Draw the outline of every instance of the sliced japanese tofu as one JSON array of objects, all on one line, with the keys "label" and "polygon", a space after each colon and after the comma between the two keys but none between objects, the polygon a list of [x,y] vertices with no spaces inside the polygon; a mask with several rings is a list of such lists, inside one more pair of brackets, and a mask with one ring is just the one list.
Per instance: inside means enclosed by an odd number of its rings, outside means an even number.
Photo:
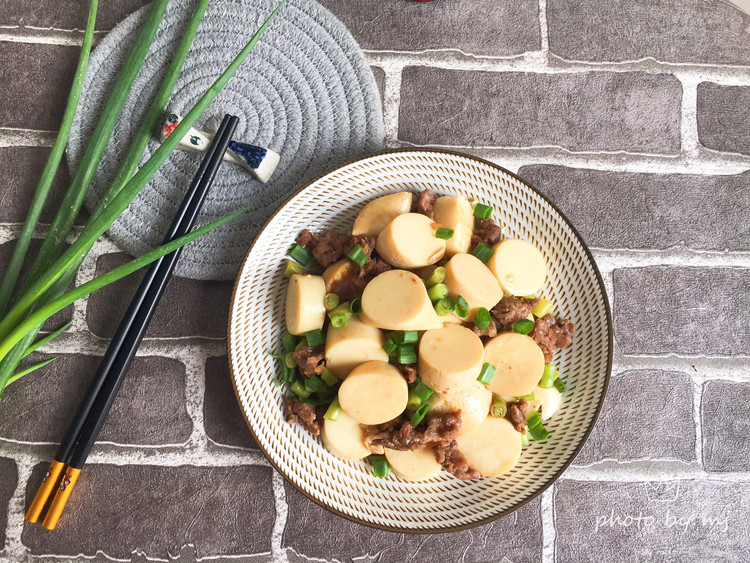
[{"label": "sliced japanese tofu", "polygon": [[289,333],[295,335],[302,335],[309,331],[323,328],[326,312],[324,304],[326,289],[323,277],[319,276],[295,274],[290,278],[286,296],[285,309],[286,326]]},{"label": "sliced japanese tofu", "polygon": [[[534,389],[535,399],[533,402],[537,408],[532,410],[539,410],[541,419],[545,422],[558,411],[561,406],[562,400],[562,396],[558,390],[554,387],[547,389],[537,387]],[[527,409],[527,417],[532,411],[527,408]]]},{"label": "sliced japanese tofu", "polygon": [[486,477],[497,476],[508,472],[514,467],[520,456],[522,448],[522,436],[507,419],[489,416],[469,433],[457,438],[458,449],[466,458],[470,467]]},{"label": "sliced japanese tofu", "polygon": [[332,264],[323,272],[322,276],[324,280],[327,293],[335,293],[336,285],[343,280],[351,277],[357,274],[359,267],[355,263],[348,259],[344,258]]},{"label": "sliced japanese tofu", "polygon": [[467,434],[484,421],[489,413],[492,398],[492,394],[486,386],[476,380],[467,387],[447,393],[435,393],[427,400],[430,407],[427,417],[444,414],[461,410],[461,427],[458,435]]},{"label": "sliced japanese tofu", "polygon": [[472,330],[457,324],[449,324],[443,327],[425,332],[419,344],[418,357],[418,372],[427,386],[440,393],[450,393],[471,387],[480,373],[483,365],[484,357],[484,352],[481,340]]},{"label": "sliced japanese tofu", "polygon": [[484,347],[484,361],[494,366],[497,370],[489,386],[493,393],[504,396],[519,396],[526,395],[534,391],[544,371],[544,354],[534,340],[528,336],[513,332],[506,332],[498,335],[487,342]]},{"label": "sliced japanese tofu", "polygon": [[434,476],[440,472],[441,466],[436,460],[434,452],[431,447],[425,447],[413,450],[401,451],[385,448],[385,455],[394,473],[400,478],[411,481],[420,481],[428,479]]},{"label": "sliced japanese tofu", "polygon": [[487,266],[495,277],[505,293],[515,296],[525,296],[536,294],[542,287],[546,278],[546,263],[542,254],[535,246],[526,241],[518,239],[505,239],[494,246],[495,251],[488,261]]},{"label": "sliced japanese tofu", "polygon": [[386,330],[426,330],[441,327],[442,323],[434,309],[422,280],[413,273],[403,270],[390,270],[379,275],[369,282],[365,288],[361,299],[362,311],[359,318],[366,324]]},{"label": "sliced japanese tofu", "polygon": [[374,360],[362,364],[354,368],[344,380],[339,388],[338,397],[341,408],[352,418],[361,424],[374,425],[390,421],[401,414],[405,410],[408,399],[408,387],[406,381],[397,368],[384,361]]},{"label": "sliced japanese tofu", "polygon": [[340,412],[338,417],[335,421],[326,419],[324,421],[321,436],[325,447],[335,456],[342,459],[361,459],[370,455],[370,451],[364,446],[364,433],[359,423],[350,417],[344,412]]},{"label": "sliced japanese tofu", "polygon": [[396,268],[419,268],[436,263],[444,256],[446,248],[446,241],[435,236],[438,225],[425,215],[414,213],[407,213],[396,217],[381,231],[377,238],[376,249],[381,258]]},{"label": "sliced japanese tofu", "polygon": [[452,257],[445,266],[446,277],[443,283],[448,287],[450,298],[454,300],[460,295],[465,298],[469,306],[469,314],[466,320],[472,321],[478,308],[483,307],[490,310],[503,298],[503,292],[494,275],[483,262],[471,254],[461,253]]},{"label": "sliced japanese tofu", "polygon": [[434,206],[433,219],[442,227],[455,231],[452,237],[446,241],[446,255],[450,257],[458,253],[469,253],[474,224],[473,209],[468,200],[462,196],[443,196],[436,199]]},{"label": "sliced japanese tofu", "polygon": [[400,192],[379,197],[365,205],[356,217],[352,230],[352,235],[379,235],[382,230],[394,219],[398,216],[404,214],[409,213],[411,209],[413,197],[411,192]]},{"label": "sliced japanese tofu", "polygon": [[385,337],[382,331],[375,327],[364,324],[356,317],[351,317],[346,325],[340,328],[330,326],[327,331],[325,349],[326,365],[339,379],[344,379],[355,366],[372,360],[388,361],[388,356],[383,348]]}]

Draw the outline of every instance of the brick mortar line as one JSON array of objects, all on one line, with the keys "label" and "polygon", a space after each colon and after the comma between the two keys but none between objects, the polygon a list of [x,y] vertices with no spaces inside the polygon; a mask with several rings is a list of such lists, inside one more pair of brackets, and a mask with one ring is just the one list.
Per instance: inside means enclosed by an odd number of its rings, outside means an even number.
[{"label": "brick mortar line", "polygon": [[[30,26],[0,26],[0,42],[21,43],[79,47],[83,44],[84,30],[75,29],[69,30],[50,28],[42,28]],[[92,45],[96,46],[110,30],[103,31],[94,31],[93,41]]]},{"label": "brick mortar line", "polygon": [[556,529],[554,519],[554,485],[542,493],[540,507],[542,526],[542,563],[555,563],[555,551]]},{"label": "brick mortar line", "polygon": [[0,148],[20,146],[39,147],[53,147],[57,135],[57,131],[48,131],[0,127]]},{"label": "brick mortar line", "polygon": [[665,459],[653,460],[617,461],[610,458],[584,466],[571,465],[561,477],[561,480],[600,482],[654,482],[687,480],[716,481],[728,483],[750,483],[750,472],[713,472],[707,471],[698,466],[697,462],[686,463],[680,460]]},{"label": "brick mortar line", "polygon": [[539,19],[540,29],[541,53],[543,60],[548,62],[550,57],[549,36],[549,28],[547,18],[547,0],[539,0]]},{"label": "brick mortar line", "polygon": [[287,563],[288,559],[287,552],[283,545],[283,534],[286,527],[288,515],[288,503],[286,499],[285,480],[278,471],[273,470],[272,477],[272,483],[275,509],[276,513],[271,539],[271,551],[274,563]]},{"label": "brick mortar line", "polygon": [[682,357],[672,354],[661,356],[625,356],[616,353],[613,363],[613,377],[626,371],[644,370],[677,371],[687,374],[694,383],[701,385],[709,381],[723,380],[746,383],[750,382],[750,357]]},{"label": "brick mortar line", "polygon": [[6,544],[2,554],[15,557],[22,557],[28,554],[26,547],[22,544],[22,536],[24,525],[24,521],[26,506],[26,491],[27,483],[31,475],[34,464],[28,462],[24,460],[15,459],[16,466],[18,474],[18,480],[16,488],[7,508],[6,539]]},{"label": "brick mortar line", "polygon": [[717,268],[725,267],[736,268],[750,268],[750,251],[723,251],[691,249],[683,246],[679,246],[663,249],[613,249],[591,246],[590,249],[602,274],[611,272],[618,269],[651,267],[656,266],[661,266]]},{"label": "brick mortar line", "polygon": [[699,156],[701,147],[699,139],[697,117],[697,91],[699,80],[694,75],[686,74],[676,70],[673,74],[680,80],[682,87],[681,110],[681,122],[680,135],[681,153],[686,155],[689,158]]},{"label": "brick mortar line", "polygon": [[701,406],[703,390],[703,385],[691,378],[693,415],[695,434],[695,448],[696,462],[705,470],[703,450],[703,431]]}]

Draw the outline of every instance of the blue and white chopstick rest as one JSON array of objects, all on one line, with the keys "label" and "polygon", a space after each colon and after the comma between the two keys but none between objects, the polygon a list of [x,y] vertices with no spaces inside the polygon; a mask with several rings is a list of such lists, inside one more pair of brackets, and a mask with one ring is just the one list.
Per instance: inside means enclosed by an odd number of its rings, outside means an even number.
[{"label": "blue and white chopstick rest", "polygon": [[[267,182],[275,170],[280,160],[279,154],[269,149],[233,140],[231,140],[223,159],[229,162],[243,166],[261,182]],[[205,153],[210,145],[214,135],[210,133],[200,131],[191,127],[188,132],[181,140],[178,147],[183,150],[195,153]],[[170,111],[162,127],[160,137],[162,143],[172,133],[182,119],[180,115]]]}]

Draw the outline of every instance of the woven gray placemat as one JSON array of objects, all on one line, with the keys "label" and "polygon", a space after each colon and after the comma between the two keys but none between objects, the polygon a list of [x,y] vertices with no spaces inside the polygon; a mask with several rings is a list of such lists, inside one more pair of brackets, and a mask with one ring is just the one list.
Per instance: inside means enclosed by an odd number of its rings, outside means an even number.
[{"label": "woven gray placemat", "polygon": [[[226,112],[241,118],[234,139],[270,148],[281,154],[280,164],[268,184],[261,184],[240,166],[224,163],[205,203],[197,224],[204,224],[247,205],[252,211],[187,246],[176,268],[176,275],[201,279],[232,279],[257,231],[290,193],[339,164],[382,148],[383,130],[381,103],[371,69],[350,33],[337,18],[313,0],[289,0],[232,80],[195,125],[199,129],[214,132]],[[210,3],[169,104],[170,109],[184,116],[275,7],[277,0],[215,0]],[[91,210],[110,183],[158,87],[197,2],[191,0],[170,3],[150,51],[132,89],[85,204]],[[117,245],[132,255],[140,255],[160,244],[202,156],[176,150],[107,233]],[[148,6],[126,18],[107,35],[93,53],[67,150],[72,171],[77,167],[108,95],[147,12]],[[142,163],[158,148],[156,137],[149,144]]]}]

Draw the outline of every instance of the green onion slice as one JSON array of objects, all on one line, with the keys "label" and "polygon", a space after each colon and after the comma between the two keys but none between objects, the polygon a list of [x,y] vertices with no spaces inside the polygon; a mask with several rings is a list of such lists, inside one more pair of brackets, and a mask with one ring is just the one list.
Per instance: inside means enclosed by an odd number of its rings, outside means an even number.
[{"label": "green onion slice", "polygon": [[456,306],[455,302],[448,298],[444,298],[434,305],[435,310],[438,316],[445,316],[453,312]]},{"label": "green onion slice", "polygon": [[455,309],[456,315],[462,318],[466,318],[469,313],[469,306],[467,300],[463,296],[459,295],[455,303]]},{"label": "green onion slice", "polygon": [[513,330],[518,333],[525,335],[529,334],[533,329],[535,325],[534,321],[527,319],[522,319],[513,324]]},{"label": "green onion slice", "polygon": [[325,385],[320,377],[313,375],[305,381],[305,388],[311,392],[317,392],[321,390]]},{"label": "green onion slice", "polygon": [[538,304],[532,309],[532,313],[535,317],[539,318],[543,317],[551,311],[552,307],[552,303],[547,299],[542,297],[539,300]]},{"label": "green onion slice", "polygon": [[522,446],[529,446],[530,444],[528,428],[527,428],[525,432],[522,435]]},{"label": "green onion slice", "polygon": [[291,352],[295,350],[297,345],[297,340],[295,336],[288,333],[282,337],[282,344],[285,352]]},{"label": "green onion slice", "polygon": [[429,409],[429,403],[423,402],[411,417],[410,422],[413,427],[415,427],[419,425],[425,417]]},{"label": "green onion slice", "polygon": [[367,257],[361,245],[357,244],[347,255],[350,259],[361,267],[365,265],[367,261]]},{"label": "green onion slice", "polygon": [[349,305],[349,310],[352,315],[356,315],[360,314],[362,310],[361,299],[359,298],[356,298],[352,299]]},{"label": "green onion slice", "polygon": [[477,203],[474,207],[473,211],[473,215],[478,218],[484,220],[489,219],[493,212],[493,208],[490,206],[481,203]]},{"label": "green onion slice", "polygon": [[296,373],[296,368],[290,368],[284,363],[283,370],[283,383],[291,383],[294,381]]},{"label": "green onion slice", "polygon": [[327,293],[324,298],[324,304],[326,311],[331,311],[335,309],[339,304],[339,296],[333,293]]},{"label": "green onion slice", "polygon": [[536,393],[532,392],[531,393],[516,397],[520,400],[532,401],[535,400],[535,394]]},{"label": "green onion slice", "polygon": [[417,362],[417,357],[415,349],[413,344],[400,344],[398,347],[398,359],[399,363],[404,364],[413,364]]},{"label": "green onion slice", "polygon": [[306,332],[306,338],[308,346],[315,346],[323,344],[324,340],[322,332],[320,329],[317,329]]},{"label": "green onion slice", "polygon": [[379,455],[372,455],[371,458],[373,473],[375,477],[383,478],[387,477],[390,471],[390,466],[385,456]]},{"label": "green onion slice", "polygon": [[321,378],[325,384],[329,387],[334,387],[339,381],[338,377],[333,373],[330,369],[326,368],[321,376]]},{"label": "green onion slice", "polygon": [[481,330],[485,330],[489,327],[491,320],[491,316],[488,310],[483,307],[479,307],[475,315],[474,324],[477,328]]},{"label": "green onion slice", "polygon": [[547,389],[552,388],[554,384],[556,369],[554,364],[545,364],[544,370],[541,378],[538,384],[540,388]]},{"label": "green onion slice", "polygon": [[433,286],[443,282],[446,276],[446,271],[444,267],[438,265],[433,271],[429,277],[425,281],[425,285],[429,288]]},{"label": "green onion slice", "polygon": [[550,434],[544,426],[538,411],[533,413],[527,418],[528,430],[532,439],[536,441],[546,441],[550,436]]},{"label": "green onion slice", "polygon": [[414,386],[414,391],[423,401],[427,401],[434,393],[434,390],[425,385],[421,378],[418,379],[415,388]]},{"label": "green onion slice", "polygon": [[484,363],[483,367],[477,380],[486,385],[489,385],[494,377],[497,370],[496,367],[488,363]]},{"label": "green onion slice", "polygon": [[328,316],[330,317],[331,325],[335,328],[342,328],[348,324],[348,319],[347,315],[341,314],[332,314]]},{"label": "green onion slice", "polygon": [[483,262],[486,263],[489,259],[495,252],[495,250],[481,242],[480,241],[472,252],[474,256]]},{"label": "green onion slice", "polygon": [[421,406],[423,402],[422,398],[416,393],[416,389],[409,390],[409,393],[406,408],[407,411],[413,412],[417,410]]},{"label": "green onion slice", "polygon": [[432,302],[435,303],[446,297],[448,294],[448,289],[446,285],[442,283],[438,283],[428,289],[428,295]]},{"label": "green onion slice", "polygon": [[306,385],[302,383],[298,380],[295,380],[290,387],[291,391],[296,394],[299,398],[306,399],[310,397],[311,391],[306,390]]},{"label": "green onion slice", "polygon": [[383,346],[383,348],[389,356],[391,356],[395,354],[398,350],[399,346],[393,340],[389,338],[385,343]]},{"label": "green onion slice", "polygon": [[567,389],[567,385],[566,384],[561,378],[558,378],[554,380],[553,385],[561,394],[565,393]]},{"label": "green onion slice", "polygon": [[438,228],[435,234],[436,238],[442,239],[444,240],[448,240],[452,238],[454,234],[454,230],[452,229],[442,228]]},{"label": "green onion slice", "polygon": [[490,409],[490,414],[494,417],[503,418],[507,413],[507,404],[505,400],[499,395],[492,396],[493,397]]},{"label": "green onion slice", "polygon": [[304,266],[296,262],[291,260],[287,260],[285,265],[284,276],[290,279],[294,275],[300,275],[304,273]]},{"label": "green onion slice", "polygon": [[341,407],[337,398],[334,398],[324,415],[324,419],[327,420],[336,421],[339,417],[342,412]]},{"label": "green onion slice", "polygon": [[298,262],[303,266],[307,266],[312,259],[311,253],[299,244],[295,244],[288,253],[294,260]]},{"label": "green onion slice", "polygon": [[287,352],[284,356],[284,361],[285,365],[289,368],[296,368],[297,366],[296,361],[294,357],[294,352]]},{"label": "green onion slice", "polygon": [[419,335],[417,330],[410,330],[408,331],[404,331],[402,338],[401,343],[406,344],[410,344],[417,343]]}]

